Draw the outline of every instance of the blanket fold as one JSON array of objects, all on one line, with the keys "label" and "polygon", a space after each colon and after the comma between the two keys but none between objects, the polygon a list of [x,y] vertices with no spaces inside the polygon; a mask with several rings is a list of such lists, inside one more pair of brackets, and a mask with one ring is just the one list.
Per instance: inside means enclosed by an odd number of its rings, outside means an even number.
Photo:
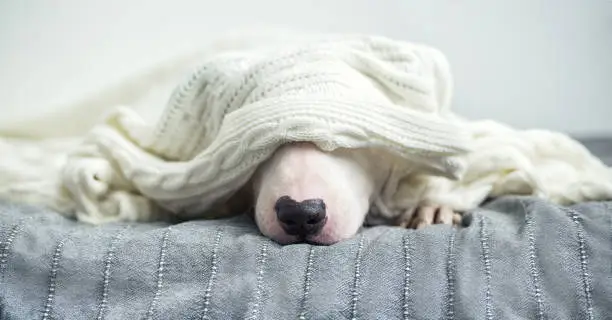
[{"label": "blanket fold", "polygon": [[[226,198],[247,182],[259,164],[266,160],[282,144],[294,141],[311,141],[325,151],[340,148],[376,148],[388,153],[395,163],[395,185],[387,188],[389,194],[379,204],[389,216],[425,201],[434,201],[462,209],[472,209],[489,196],[511,193],[542,195],[560,203],[612,198],[612,175],[609,169],[578,144],[564,135],[539,131],[520,132],[493,122],[470,122],[451,113],[452,81],[449,63],[441,52],[431,47],[374,36],[356,35],[331,35],[298,39],[206,54],[192,68],[191,74],[175,87],[158,118],[156,106],[150,105],[135,109],[130,106],[109,106],[107,116],[83,137],[75,137],[71,146],[47,155],[56,159],[34,183],[18,175],[0,177],[0,197],[14,196],[20,187],[20,199],[45,205],[92,223],[119,220],[150,220],[168,212],[188,217],[201,216],[216,203]],[[53,184],[53,191],[38,191],[42,182]],[[11,148],[22,150],[23,141],[11,141]],[[42,149],[47,142],[38,140],[38,147]],[[18,150],[13,158],[22,159]]]}]

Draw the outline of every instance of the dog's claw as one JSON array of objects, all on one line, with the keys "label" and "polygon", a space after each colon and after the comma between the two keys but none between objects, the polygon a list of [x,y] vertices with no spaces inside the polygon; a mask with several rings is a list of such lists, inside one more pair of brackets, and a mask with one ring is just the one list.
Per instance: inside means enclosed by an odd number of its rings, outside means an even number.
[{"label": "dog's claw", "polygon": [[444,206],[442,206],[438,208],[437,213],[435,217],[435,223],[438,224],[453,224],[453,218],[455,214],[455,213],[451,208]]},{"label": "dog's claw", "polygon": [[431,206],[422,206],[417,209],[416,215],[415,215],[411,224],[411,228],[417,229],[421,229],[428,225],[434,223],[437,214],[438,208]]},{"label": "dog's claw", "polygon": [[431,205],[426,205],[418,207],[414,210],[407,210],[399,219],[398,226],[405,228],[417,229],[421,229],[433,224],[460,225],[464,224],[462,215],[456,212],[449,207],[445,206]]},{"label": "dog's claw", "polygon": [[461,224],[461,223],[463,219],[462,215],[457,213],[453,213],[453,216],[452,221],[453,225],[457,225]]}]

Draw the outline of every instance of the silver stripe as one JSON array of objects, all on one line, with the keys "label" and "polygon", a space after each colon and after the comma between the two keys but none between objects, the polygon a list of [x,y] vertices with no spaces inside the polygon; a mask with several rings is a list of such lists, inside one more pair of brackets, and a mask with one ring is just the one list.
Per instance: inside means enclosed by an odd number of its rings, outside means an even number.
[{"label": "silver stripe", "polygon": [[360,276],[361,276],[360,272],[362,256],[362,252],[364,244],[364,235],[362,235],[359,242],[358,247],[355,263],[354,272],[354,279],[353,286],[351,294],[351,320],[357,320],[357,305],[359,300],[359,296]]},{"label": "silver stripe", "polygon": [[306,310],[310,292],[311,283],[312,279],[311,280],[313,270],[314,260],[314,250],[315,246],[310,246],[310,248],[307,261],[307,265],[305,273],[304,286],[303,296],[301,306],[301,311],[299,316],[299,320],[306,320]]},{"label": "silver stripe", "polygon": [[483,261],[484,265],[485,279],[485,312],[487,320],[492,320],[493,318],[492,304],[491,285],[491,281],[492,277],[491,270],[490,251],[489,242],[489,236],[486,229],[485,219],[484,216],[480,216],[479,222],[480,228],[480,238],[482,254]]},{"label": "silver stripe", "polygon": [[534,296],[536,300],[537,312],[537,319],[544,319],[544,305],[542,293],[540,286],[539,267],[537,262],[537,258],[536,241],[534,231],[534,217],[533,213],[528,210],[527,207],[523,201],[520,202],[524,210],[526,222],[525,223],[526,227],[525,228],[528,238],[529,251],[530,273],[531,273],[532,283]]},{"label": "silver stripe", "polygon": [[46,320],[50,318],[52,312],[52,308],[54,300],[56,287],[57,276],[61,255],[62,250],[64,245],[65,239],[61,239],[56,246],[53,257],[52,258],[51,269],[49,277],[48,295],[47,296],[44,307],[43,315],[42,319]]},{"label": "silver stripe", "polygon": [[593,319],[593,311],[592,292],[591,279],[588,266],[588,258],[586,246],[586,242],[584,237],[583,228],[581,223],[580,218],[576,211],[569,208],[561,208],[565,211],[576,227],[579,249],[579,256],[581,271],[581,276],[586,303],[586,311],[588,319],[591,320]]},{"label": "silver stripe", "polygon": [[111,272],[111,267],[112,261],[115,256],[116,245],[120,238],[123,233],[127,227],[115,233],[110,243],[105,259],[105,262],[103,274],[103,285],[100,304],[98,309],[97,320],[102,320],[108,304],[108,297],[109,287]]},{"label": "silver stripe", "polygon": [[408,239],[409,232],[406,232],[403,238],[403,249],[405,266],[404,270],[404,274],[403,311],[403,317],[405,320],[409,319],[414,310],[412,310],[413,306],[412,295],[411,277],[412,269],[412,258],[414,251],[414,244],[410,241]]},{"label": "silver stripe", "polygon": [[156,287],[156,291],[147,312],[146,317],[148,319],[152,319],[157,304],[163,287],[163,277],[166,263],[165,258],[167,245],[167,241],[168,237],[171,227],[168,227],[164,232],[162,238],[161,246],[160,250],[158,267],[157,272]]},{"label": "silver stripe", "polygon": [[204,301],[204,306],[203,313],[201,319],[204,320],[209,319],[209,311],[210,299],[212,294],[212,290],[217,273],[218,257],[218,253],[221,239],[223,234],[223,230],[219,229],[216,233],[213,247],[212,251],[211,264],[211,273],[205,290]]},{"label": "silver stripe", "polygon": [[252,306],[251,315],[248,319],[255,319],[259,318],[260,308],[262,297],[264,282],[265,267],[267,260],[267,249],[268,243],[264,241],[262,244],[259,257],[258,264],[259,264],[256,289]]},{"label": "silver stripe", "polygon": [[453,229],[452,233],[450,235],[448,245],[448,252],[446,269],[447,279],[447,301],[446,308],[447,306],[446,315],[446,319],[454,319],[455,315],[454,309],[455,307],[454,303],[455,293],[455,275],[456,271],[455,260],[455,238],[456,234]]}]

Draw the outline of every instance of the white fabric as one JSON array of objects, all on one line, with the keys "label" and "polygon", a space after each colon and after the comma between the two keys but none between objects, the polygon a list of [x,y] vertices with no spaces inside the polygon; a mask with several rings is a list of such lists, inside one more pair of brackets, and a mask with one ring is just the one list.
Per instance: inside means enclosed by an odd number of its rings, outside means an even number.
[{"label": "white fabric", "polygon": [[[461,119],[450,111],[452,84],[450,68],[443,54],[431,47],[372,36],[336,35],[332,36],[306,36],[262,43],[258,37],[228,40],[147,71],[141,76],[93,96],[55,116],[31,121],[4,121],[0,131],[6,138],[0,140],[0,197],[48,206],[84,221],[95,223],[117,220],[151,220],[166,212],[190,216],[202,215],[216,203],[225,199],[245,183],[259,164],[270,156],[278,146],[289,141],[312,141],[323,149],[371,147],[386,150],[395,162],[395,169],[377,206],[382,215],[394,216],[422,202],[446,204],[460,210],[474,208],[488,196],[507,194],[537,194],[562,204],[589,200],[612,199],[612,172],[578,143],[563,134],[543,131],[518,131],[491,121],[473,122]],[[95,123],[99,114],[107,114],[97,125],[81,134],[70,123]],[[192,73],[177,85],[176,78],[189,69]],[[177,86],[170,96],[167,88]],[[14,138],[28,135],[28,140]]]}]

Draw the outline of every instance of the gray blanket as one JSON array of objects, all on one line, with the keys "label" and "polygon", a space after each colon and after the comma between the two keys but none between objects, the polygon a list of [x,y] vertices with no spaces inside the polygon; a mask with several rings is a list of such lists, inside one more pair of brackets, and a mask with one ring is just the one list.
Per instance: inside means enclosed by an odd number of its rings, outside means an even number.
[{"label": "gray blanket", "polygon": [[612,203],[593,203],[564,208],[531,198],[504,198],[496,201],[473,213],[472,225],[462,229],[436,225],[419,231],[388,227],[367,228],[353,239],[330,247],[319,247],[302,244],[282,247],[261,236],[248,217],[214,221],[193,221],[172,225],[158,224],[86,226],[36,208],[5,205],[0,206],[0,319],[393,319],[612,319]]}]

